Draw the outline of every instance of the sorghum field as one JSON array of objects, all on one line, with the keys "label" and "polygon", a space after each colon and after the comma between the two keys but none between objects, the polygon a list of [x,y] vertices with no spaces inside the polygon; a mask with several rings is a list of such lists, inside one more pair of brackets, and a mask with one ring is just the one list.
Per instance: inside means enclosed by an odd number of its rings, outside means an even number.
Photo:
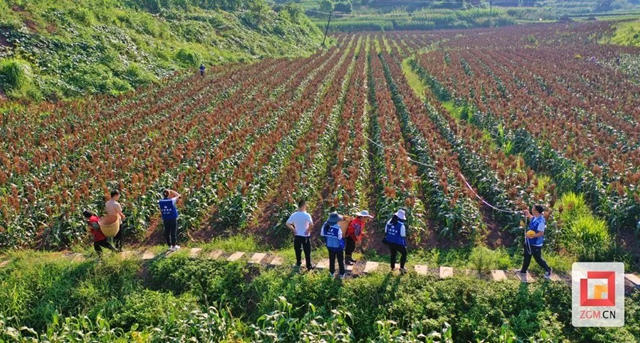
[{"label": "sorghum field", "polygon": [[546,25],[487,30],[338,35],[336,46],[305,59],[266,60],[256,64],[216,67],[204,78],[182,74],[171,77],[161,86],[152,86],[121,97],[99,96],[78,101],[36,105],[3,113],[0,183],[0,247],[64,248],[79,241],[86,233],[80,210],[89,209],[99,211],[110,189],[121,189],[128,222],[138,241],[151,240],[160,220],[155,204],[163,187],[181,190],[181,229],[192,239],[204,239],[233,232],[250,233],[276,246],[289,238],[283,222],[300,198],[308,199],[315,218],[324,216],[331,205],[346,214],[365,207],[374,213],[380,225],[399,206],[409,210],[412,245],[483,242],[491,246],[512,243],[520,234],[523,218],[518,214],[495,211],[483,204],[474,192],[501,209],[518,210],[537,201],[552,210],[550,224],[557,233],[548,237],[554,248],[595,260],[627,252],[628,262],[638,263],[636,236],[640,231],[640,129],[640,85],[637,79],[639,49],[597,44],[608,32],[609,25],[601,24]]},{"label": "sorghum field", "polygon": [[485,280],[397,277],[379,273],[338,284],[315,273],[302,274],[190,257],[186,254],[144,262],[115,259],[74,263],[30,250],[65,251],[89,244],[82,210],[100,213],[111,190],[120,189],[127,227],[125,244],[143,249],[162,244],[162,224],[156,202],[165,187],[181,192],[179,241],[184,244],[251,237],[253,248],[285,249],[291,246],[291,231],[284,225],[299,199],[306,199],[314,222],[314,252],[323,250],[317,233],[331,206],[346,214],[366,209],[375,215],[360,252],[372,261],[388,252],[382,241],[384,223],[400,207],[407,209],[410,258],[441,264],[465,258],[480,272],[519,265],[526,220],[520,211],[538,202],[547,208],[548,222],[544,251],[555,271],[566,280],[572,261],[622,261],[630,274],[640,271],[640,49],[603,44],[612,33],[610,23],[593,22],[454,31],[337,34],[335,44],[308,57],[296,59],[267,59],[251,65],[236,64],[209,68],[205,77],[179,72],[161,83],[119,96],[97,96],[68,102],[12,105],[2,116],[0,148],[0,251],[13,257],[13,264],[0,273],[0,341],[200,341],[408,342],[413,341],[554,341],[633,342],[640,337],[638,291],[627,298],[627,327],[613,330],[571,328],[570,289],[564,282],[526,284],[518,282],[490,283]]}]

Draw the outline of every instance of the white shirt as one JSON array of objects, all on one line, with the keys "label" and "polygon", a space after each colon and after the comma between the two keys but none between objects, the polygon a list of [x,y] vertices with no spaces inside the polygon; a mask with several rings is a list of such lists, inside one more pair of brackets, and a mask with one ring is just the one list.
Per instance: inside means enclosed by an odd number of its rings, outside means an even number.
[{"label": "white shirt", "polygon": [[312,217],[306,212],[297,211],[292,214],[287,221],[287,224],[292,224],[295,228],[295,235],[297,236],[307,237],[311,236],[305,232],[313,225]]}]

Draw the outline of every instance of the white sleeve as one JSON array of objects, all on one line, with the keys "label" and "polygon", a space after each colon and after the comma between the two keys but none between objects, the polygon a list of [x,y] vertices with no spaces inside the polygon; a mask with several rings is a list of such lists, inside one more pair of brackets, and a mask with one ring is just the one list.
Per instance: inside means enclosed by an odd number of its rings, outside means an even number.
[{"label": "white sleeve", "polygon": [[539,223],[537,228],[539,232],[544,232],[546,227],[546,223],[544,221],[540,221],[540,223]]},{"label": "white sleeve", "polygon": [[342,229],[339,229],[338,232],[338,239],[342,239],[343,237]]},{"label": "white sleeve", "polygon": [[321,237],[325,237],[326,236],[325,233],[325,229],[326,221],[322,226],[320,232]]},{"label": "white sleeve", "polygon": [[293,224],[292,218],[293,216],[292,214],[287,220],[287,222],[285,223],[289,224]]},{"label": "white sleeve", "polygon": [[406,228],[404,224],[401,227],[400,233],[401,237],[406,237]]},{"label": "white sleeve", "polygon": [[309,224],[310,226],[314,225],[312,218],[310,214],[307,214],[309,222]]}]

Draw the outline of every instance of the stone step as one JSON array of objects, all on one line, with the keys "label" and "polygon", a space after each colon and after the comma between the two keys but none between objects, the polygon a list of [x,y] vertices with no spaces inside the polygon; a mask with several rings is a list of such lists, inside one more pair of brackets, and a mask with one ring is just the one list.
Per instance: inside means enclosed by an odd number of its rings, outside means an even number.
[{"label": "stone step", "polygon": [[82,262],[86,260],[84,256],[80,253],[76,253],[69,256],[72,262]]},{"label": "stone step", "polygon": [[321,269],[328,269],[329,265],[329,259],[322,259],[317,263],[316,268]]},{"label": "stone step", "polygon": [[442,279],[446,278],[454,276],[453,275],[453,268],[451,267],[446,267],[443,266],[439,267],[439,277]]},{"label": "stone step", "polygon": [[265,253],[255,253],[250,259],[248,263],[251,264],[260,264],[267,254]]},{"label": "stone step", "polygon": [[243,252],[235,252],[227,258],[227,261],[232,262],[237,261],[245,255],[245,253]]},{"label": "stone step", "polygon": [[415,265],[414,268],[417,274],[422,275],[427,275],[428,273],[428,266],[426,265]]},{"label": "stone step", "polygon": [[552,273],[550,277],[550,280],[556,282],[562,281],[562,279],[557,274],[553,273]]},{"label": "stone step", "polygon": [[364,272],[365,273],[371,273],[375,271],[379,267],[379,263],[377,262],[371,262],[367,261],[365,265]]},{"label": "stone step", "polygon": [[531,283],[535,282],[535,278],[531,275],[531,273],[527,271],[526,275],[524,276],[519,273],[515,273],[516,276],[521,282],[526,283]]},{"label": "stone step", "polygon": [[200,254],[202,250],[202,248],[191,248],[189,252],[189,257],[193,258],[197,258]]},{"label": "stone step", "polygon": [[135,258],[139,256],[139,251],[125,250],[120,253],[120,257],[123,259],[130,259]]},{"label": "stone step", "polygon": [[507,276],[504,270],[491,270],[492,279],[495,281],[500,281],[507,280]]},{"label": "stone step", "polygon": [[640,288],[640,277],[636,276],[638,275],[630,274],[625,274],[624,276],[627,281],[634,285],[635,288]]},{"label": "stone step", "polygon": [[284,260],[283,258],[279,256],[275,256],[269,264],[272,266],[280,266],[284,264]]},{"label": "stone step", "polygon": [[142,260],[150,260],[156,257],[156,256],[151,250],[147,250],[143,252],[142,256]]},{"label": "stone step", "polygon": [[0,262],[0,268],[3,268],[8,265],[11,261],[12,260],[3,260],[1,261]]},{"label": "stone step", "polygon": [[209,252],[206,257],[210,259],[218,259],[224,252],[221,250],[215,250],[210,252]]}]

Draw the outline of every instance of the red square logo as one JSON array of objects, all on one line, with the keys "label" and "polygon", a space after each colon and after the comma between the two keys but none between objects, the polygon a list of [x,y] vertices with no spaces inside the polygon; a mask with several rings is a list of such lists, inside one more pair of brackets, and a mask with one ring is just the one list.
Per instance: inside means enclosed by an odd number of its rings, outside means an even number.
[{"label": "red square logo", "polygon": [[[615,282],[615,271],[587,271],[587,278],[580,279],[580,306],[615,306],[616,291]],[[599,279],[606,279],[606,284],[602,285],[593,285],[591,290],[592,290],[593,297],[589,298],[589,280],[596,280]],[[603,297],[605,293],[607,297]]]}]

